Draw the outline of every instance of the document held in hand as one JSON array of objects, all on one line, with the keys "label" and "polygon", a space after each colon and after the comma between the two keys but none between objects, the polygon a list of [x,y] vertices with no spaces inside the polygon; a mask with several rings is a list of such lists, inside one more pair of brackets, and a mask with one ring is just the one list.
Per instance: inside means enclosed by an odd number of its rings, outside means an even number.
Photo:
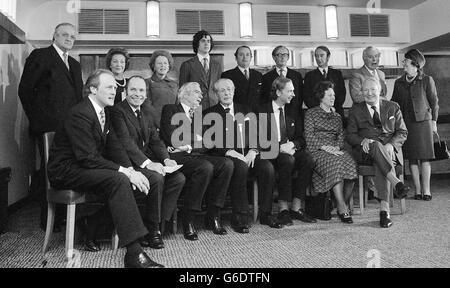
[{"label": "document held in hand", "polygon": [[165,166],[163,167],[166,174],[167,173],[169,174],[174,172],[181,168],[184,165],[178,165],[174,166]]}]

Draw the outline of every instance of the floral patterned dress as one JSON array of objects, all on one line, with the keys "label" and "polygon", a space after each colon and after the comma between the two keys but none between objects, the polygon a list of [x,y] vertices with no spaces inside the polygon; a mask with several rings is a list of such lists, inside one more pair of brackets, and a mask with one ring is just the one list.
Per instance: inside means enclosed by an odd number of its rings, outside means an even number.
[{"label": "floral patterned dress", "polygon": [[[357,177],[357,170],[355,161],[347,151],[342,150],[344,147],[344,139],[341,116],[335,112],[327,112],[319,106],[307,110],[305,117],[305,136],[308,150],[310,151],[315,161],[315,166],[312,177],[313,189],[315,193],[324,193],[329,191],[336,184],[345,179],[353,179]],[[337,146],[345,153],[339,157],[319,149],[324,145]]]}]

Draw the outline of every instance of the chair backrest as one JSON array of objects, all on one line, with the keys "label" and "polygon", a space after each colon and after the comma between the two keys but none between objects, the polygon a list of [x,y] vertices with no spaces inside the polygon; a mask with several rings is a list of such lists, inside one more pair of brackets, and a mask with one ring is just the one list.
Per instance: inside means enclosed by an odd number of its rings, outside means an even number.
[{"label": "chair backrest", "polygon": [[49,152],[51,144],[52,144],[55,133],[56,132],[47,132],[43,134],[43,138],[44,158],[44,165],[46,181],[46,191],[50,188],[50,184],[48,178],[47,164],[48,162],[49,156]]}]

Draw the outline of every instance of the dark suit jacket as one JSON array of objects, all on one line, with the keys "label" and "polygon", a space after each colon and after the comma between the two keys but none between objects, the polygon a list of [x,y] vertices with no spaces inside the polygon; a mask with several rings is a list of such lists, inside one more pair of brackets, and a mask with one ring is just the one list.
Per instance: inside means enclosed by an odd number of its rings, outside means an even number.
[{"label": "dark suit jacket", "polygon": [[262,74],[254,69],[249,69],[249,77],[248,81],[238,67],[233,68],[235,69],[228,70],[222,73],[221,78],[227,78],[233,81],[235,88],[234,97],[233,99],[234,103],[244,104],[250,107],[255,112],[259,104],[260,99],[260,94],[262,82]]},{"label": "dark suit jacket", "polygon": [[209,72],[207,76],[202,64],[199,60],[197,55],[192,58],[182,63],[180,68],[179,79],[179,87],[181,87],[184,83],[189,82],[195,82],[199,83],[203,96],[201,103],[203,110],[213,106],[218,103],[218,99],[217,95],[213,91],[213,84],[219,79],[221,74],[223,70],[222,64],[214,59],[210,56]]},{"label": "dark suit jacket", "polygon": [[[192,155],[200,154],[204,154],[208,152],[206,148],[204,148],[202,142],[202,138],[200,139],[197,137],[203,137],[203,127],[202,123],[198,123],[199,127],[198,132],[195,128],[197,121],[194,115],[194,120],[191,124],[191,120],[186,116],[183,108],[181,104],[168,104],[163,107],[160,125],[160,135],[166,146],[168,146],[176,148],[180,146],[187,145],[191,145],[193,149],[191,152]],[[180,145],[172,142],[172,136],[175,131],[180,132],[180,131],[184,132],[180,135],[179,140]],[[172,117],[178,113],[182,113],[178,115],[180,115],[182,121],[174,125],[171,124]],[[203,120],[201,118],[197,120]],[[199,146],[199,148],[195,147]]]},{"label": "dark suit jacket", "polygon": [[407,137],[407,129],[405,124],[398,104],[397,103],[385,100],[380,100],[380,118],[382,125],[382,129],[377,129],[374,124],[370,113],[365,102],[354,104],[350,110],[348,119],[346,141],[354,147],[354,155],[357,160],[360,156],[355,154],[362,152],[361,143],[364,138],[376,140],[382,143],[383,145],[389,143],[393,145],[398,160],[403,164],[403,158],[401,148]]},{"label": "dark suit jacket", "polygon": [[[287,132],[287,136],[288,140],[294,143],[297,150],[301,150],[301,149],[305,148],[306,143],[303,134],[304,126],[302,118],[299,112],[294,111],[285,109],[285,119]],[[272,116],[274,112],[272,105],[272,101],[260,106],[258,113],[265,113],[267,120],[267,134],[269,138],[271,134],[271,127],[277,130],[275,122],[272,127]],[[278,136],[275,137],[279,137],[277,133],[274,133]]]},{"label": "dark suit jacket", "polygon": [[118,137],[126,151],[133,165],[139,167],[148,159],[155,161],[155,160],[163,163],[164,159],[170,158],[164,144],[160,139],[154,121],[153,117],[147,109],[141,109],[142,121],[144,125],[142,133],[137,117],[126,100],[125,100],[111,107],[110,111],[112,123]]},{"label": "dark suit jacket", "polygon": [[333,82],[335,85],[334,91],[335,93],[335,99],[334,106],[337,112],[342,116],[344,116],[343,111],[343,105],[345,101],[346,95],[346,89],[344,79],[341,71],[328,67],[327,79],[324,79],[323,75],[319,69],[313,70],[305,74],[303,94],[305,103],[308,108],[310,108],[318,105],[321,103],[314,96],[314,91],[315,85],[321,81],[325,81],[327,80]]},{"label": "dark suit jacket", "polygon": [[[302,114],[303,96],[303,79],[301,73],[291,69],[287,68],[287,72],[286,77],[292,80],[294,86],[294,90],[295,96],[287,107],[287,110],[291,110],[299,112]],[[272,84],[275,79],[279,77],[275,67],[274,69],[263,75],[263,79],[261,91],[260,104],[273,101],[270,96]]]},{"label": "dark suit jacket", "polygon": [[70,73],[69,71],[53,46],[48,46],[50,47],[33,50],[26,61],[19,86],[18,93],[25,111],[30,123],[31,130],[39,134],[44,132],[55,131],[58,126],[66,116],[69,109],[76,104],[81,101],[83,84],[81,74],[80,64],[73,58],[69,55],[68,60],[70,68]]},{"label": "dark suit jacket", "polygon": [[[251,141],[257,140],[257,119],[251,119],[250,116],[247,118],[246,115],[252,112],[248,106],[237,103],[234,103],[234,109],[235,119],[232,126],[226,125],[226,113],[222,105],[220,103],[204,111],[205,116],[209,113],[216,113],[221,116],[223,125],[222,130],[223,140],[220,147],[215,147],[210,150],[211,155],[224,156],[228,150],[234,150],[239,153],[242,153],[242,149],[241,138],[238,124],[242,124],[242,135],[244,143],[244,156],[246,155],[250,148],[256,149],[258,148],[257,143],[252,143],[254,147],[250,147],[250,139],[252,139]],[[244,118],[237,117],[237,113],[241,113]],[[227,142],[233,145],[227,148]],[[251,126],[250,122],[254,120],[255,123]],[[235,132],[231,134],[231,129]],[[208,126],[206,129],[210,128],[212,126]],[[228,139],[228,137],[233,137],[232,139]],[[245,118],[248,119],[246,122]]]},{"label": "dark suit jacket", "polygon": [[103,133],[94,107],[87,96],[82,102],[70,109],[63,124],[57,131],[52,145],[50,151],[48,165],[49,180],[54,187],[64,186],[64,181],[76,173],[81,169],[106,169],[118,171],[119,165],[125,167],[130,167],[131,163],[122,145],[118,140],[110,120],[109,110],[105,110],[105,116],[106,120]]}]

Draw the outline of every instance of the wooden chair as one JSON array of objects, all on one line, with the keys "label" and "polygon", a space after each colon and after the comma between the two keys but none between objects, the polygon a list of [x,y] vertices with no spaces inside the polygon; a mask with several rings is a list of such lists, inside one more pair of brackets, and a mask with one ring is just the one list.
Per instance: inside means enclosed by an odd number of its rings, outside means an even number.
[{"label": "wooden chair", "polygon": [[[358,165],[358,171],[359,193],[359,206],[361,216],[364,212],[364,208],[367,204],[368,198],[368,193],[367,188],[364,184],[364,177],[375,176],[375,168],[371,165]],[[388,189],[390,192],[390,206],[393,207],[394,203],[393,191],[394,187],[388,182]],[[403,181],[403,166],[397,165],[395,168],[397,175],[399,175],[400,180]],[[400,200],[401,204],[401,214],[404,214],[406,211],[405,199],[404,198]],[[354,210],[353,209],[353,196],[350,200],[350,209]]]},{"label": "wooden chair", "polygon": [[[43,144],[44,144],[45,169],[46,181],[46,188],[48,207],[48,213],[47,218],[46,231],[43,248],[44,257],[48,249],[49,244],[53,229],[55,217],[55,208],[56,204],[63,204],[67,205],[66,231],[65,240],[65,253],[66,259],[71,259],[73,256],[73,252],[75,228],[75,223],[76,205],[87,202],[84,193],[71,190],[61,190],[50,187],[47,171],[47,165],[49,154],[49,149],[54,137],[55,132],[49,132],[44,134]],[[118,245],[118,238],[117,233],[114,232],[112,246],[116,252]]]}]

